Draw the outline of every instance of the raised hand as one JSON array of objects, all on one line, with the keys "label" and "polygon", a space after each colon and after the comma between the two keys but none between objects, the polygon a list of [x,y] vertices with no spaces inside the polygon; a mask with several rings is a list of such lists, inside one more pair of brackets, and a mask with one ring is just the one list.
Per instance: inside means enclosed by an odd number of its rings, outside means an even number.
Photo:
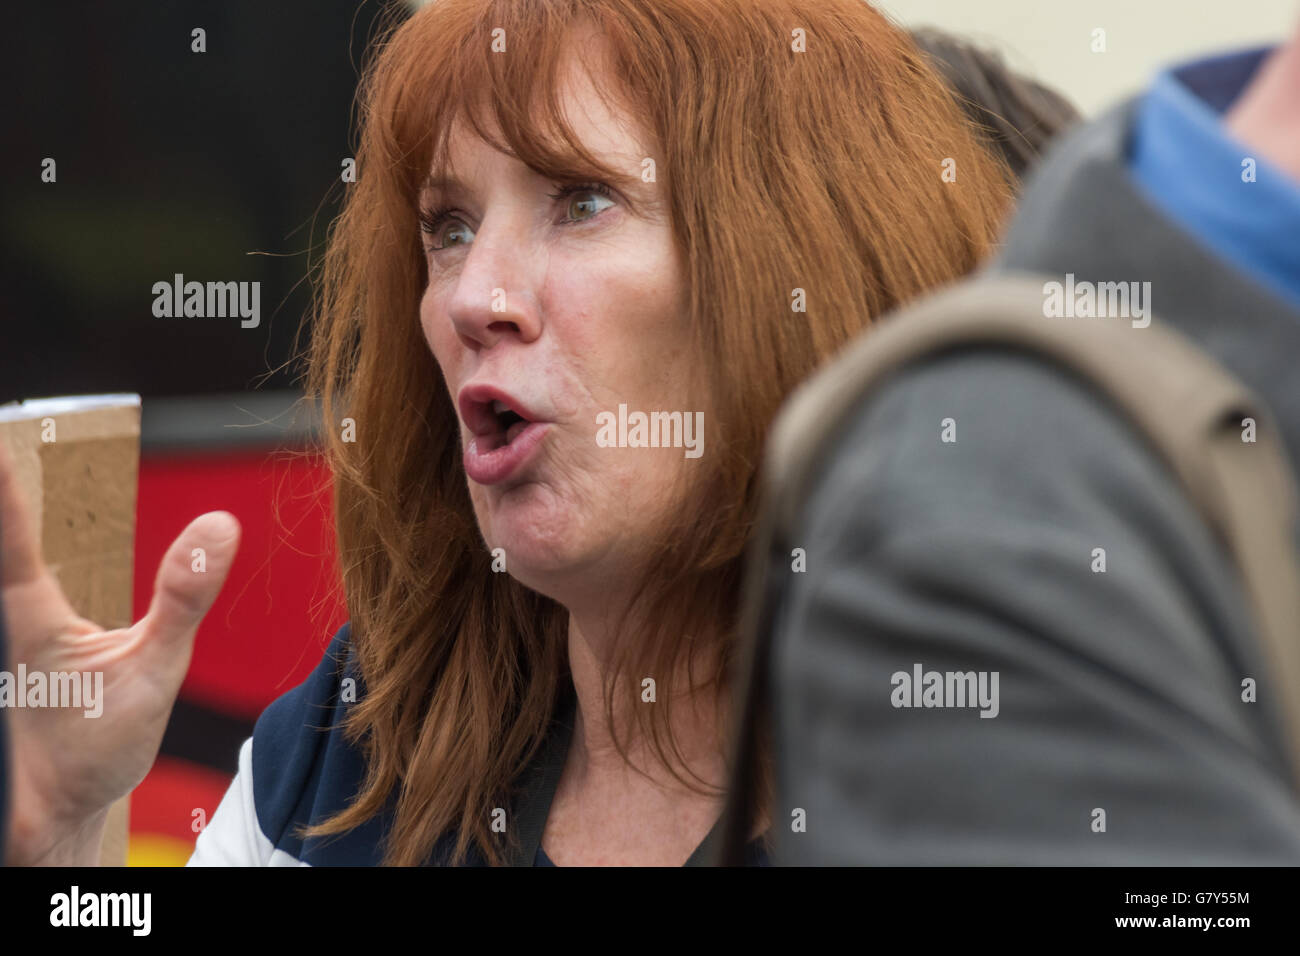
[{"label": "raised hand", "polygon": [[[12,752],[9,768],[12,815],[8,864],[96,864],[107,808],[143,780],[156,758],[171,710],[189,664],[196,630],[224,584],[238,547],[241,526],[229,512],[211,512],[197,517],[173,542],[158,569],[152,602],[146,615],[131,627],[108,631],[77,615],[42,558],[29,512],[17,487],[9,451],[0,440],[0,594],[8,637],[7,657],[0,668],[15,674],[21,662],[29,673],[86,672],[102,674],[102,713],[94,718],[78,707],[31,707],[4,709]],[[194,549],[203,549],[205,570],[195,570]]]}]

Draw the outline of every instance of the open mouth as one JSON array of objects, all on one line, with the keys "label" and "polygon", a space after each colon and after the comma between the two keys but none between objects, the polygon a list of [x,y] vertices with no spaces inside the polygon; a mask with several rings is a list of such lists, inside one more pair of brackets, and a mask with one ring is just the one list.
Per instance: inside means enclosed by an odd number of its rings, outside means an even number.
[{"label": "open mouth", "polygon": [[498,389],[488,386],[473,386],[462,391],[459,402],[462,419],[472,435],[479,453],[488,453],[506,447],[516,440],[530,425],[537,422],[537,416],[529,411],[520,401]]},{"label": "open mouth", "polygon": [[485,452],[511,443],[531,422],[500,400],[492,402],[492,412],[496,422],[496,431],[484,437],[489,442],[482,447]]},{"label": "open mouth", "polygon": [[463,460],[467,478],[481,485],[494,485],[506,482],[529,467],[552,426],[541,412],[533,411],[521,400],[502,389],[487,383],[474,383],[461,389],[457,402],[462,421],[472,436],[464,451]]}]

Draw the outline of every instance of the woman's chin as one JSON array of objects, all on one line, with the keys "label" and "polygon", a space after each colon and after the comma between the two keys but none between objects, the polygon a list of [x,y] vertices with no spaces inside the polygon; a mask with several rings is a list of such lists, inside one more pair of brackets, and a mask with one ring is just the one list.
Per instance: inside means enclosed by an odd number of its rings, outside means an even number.
[{"label": "woman's chin", "polygon": [[631,529],[620,527],[620,520],[590,506],[577,507],[550,487],[538,484],[517,489],[481,504],[478,514],[480,528],[491,552],[492,570],[507,573],[524,586],[568,606],[571,601],[586,602],[591,600],[590,590],[606,579],[612,570],[626,565],[621,552]]},{"label": "woman's chin", "polygon": [[567,518],[557,515],[554,511],[539,508],[537,503],[503,501],[493,508],[487,522],[480,520],[480,526],[493,554],[493,570],[505,570],[522,583],[535,589],[544,581],[564,575],[567,570],[583,563],[584,553],[589,550],[580,539],[582,523],[571,517]]},{"label": "woman's chin", "polygon": [[[553,552],[534,554],[527,546],[509,553],[505,569],[516,582],[531,590],[567,606],[577,600],[584,589],[584,582],[590,578],[585,566],[565,560]],[[494,567],[500,566],[494,562]]]},{"label": "woman's chin", "polygon": [[495,571],[504,571],[525,587],[567,605],[574,600],[587,600],[581,596],[600,575],[604,550],[601,542],[586,540],[571,526],[551,534],[539,533],[536,527],[516,531],[507,525],[494,537],[492,566]]}]

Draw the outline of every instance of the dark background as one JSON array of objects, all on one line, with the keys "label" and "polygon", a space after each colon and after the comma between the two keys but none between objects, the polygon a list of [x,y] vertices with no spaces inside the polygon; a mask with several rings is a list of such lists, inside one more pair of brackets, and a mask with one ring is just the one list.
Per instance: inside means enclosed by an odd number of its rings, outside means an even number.
[{"label": "dark background", "polygon": [[[5,101],[0,213],[0,402],[48,395],[135,391],[147,398],[288,388],[295,378],[286,364],[297,329],[310,305],[309,262],[316,263],[343,190],[341,160],[354,154],[349,129],[361,57],[385,5],[373,0],[223,0],[219,2],[39,2],[8,6],[0,18]],[[179,273],[188,281],[261,281],[261,324],[241,329],[239,318],[155,318],[152,285]],[[42,159],[56,159],[57,183],[41,182]],[[205,28],[207,52],[191,52],[193,28]]]},{"label": "dark background", "polygon": [[[155,866],[184,863],[194,845],[193,809],[213,813],[235,770],[237,753],[262,708],[306,677],[347,612],[338,591],[328,466],[315,455],[312,418],[289,413],[298,398],[290,352],[312,302],[309,278],[347,185],[340,181],[343,158],[353,156],[353,104],[362,58],[379,25],[407,9],[369,0],[74,0],[28,0],[0,10],[0,69],[3,145],[0,149],[0,401],[122,391],[142,395],[141,448],[134,545],[133,608],[137,620],[148,607],[158,563],[176,534],[199,513],[220,509],[234,512],[244,528],[240,551],[222,594],[200,627],[190,668],[154,766],[131,797],[130,863]],[[153,286],[178,274],[197,282],[260,282],[260,325],[242,329],[239,316],[155,318]],[[50,156],[57,163],[57,182],[42,182],[42,160]],[[205,29],[206,52],[192,52],[192,29]]]}]

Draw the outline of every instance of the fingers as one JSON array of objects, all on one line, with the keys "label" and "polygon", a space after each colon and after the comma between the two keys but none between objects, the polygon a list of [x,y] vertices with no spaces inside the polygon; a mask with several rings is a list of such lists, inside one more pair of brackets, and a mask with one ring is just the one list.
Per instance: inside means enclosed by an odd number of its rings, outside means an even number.
[{"label": "fingers", "polygon": [[143,623],[147,642],[161,650],[170,650],[192,638],[203,617],[212,606],[231,568],[238,546],[241,531],[238,521],[229,512],[210,512],[195,519],[175,540],[161,562],[156,579],[153,600]]},{"label": "fingers", "polygon": [[5,442],[0,439],[0,585],[22,584],[35,580],[41,574],[42,560],[29,509],[19,486],[13,458]]}]

